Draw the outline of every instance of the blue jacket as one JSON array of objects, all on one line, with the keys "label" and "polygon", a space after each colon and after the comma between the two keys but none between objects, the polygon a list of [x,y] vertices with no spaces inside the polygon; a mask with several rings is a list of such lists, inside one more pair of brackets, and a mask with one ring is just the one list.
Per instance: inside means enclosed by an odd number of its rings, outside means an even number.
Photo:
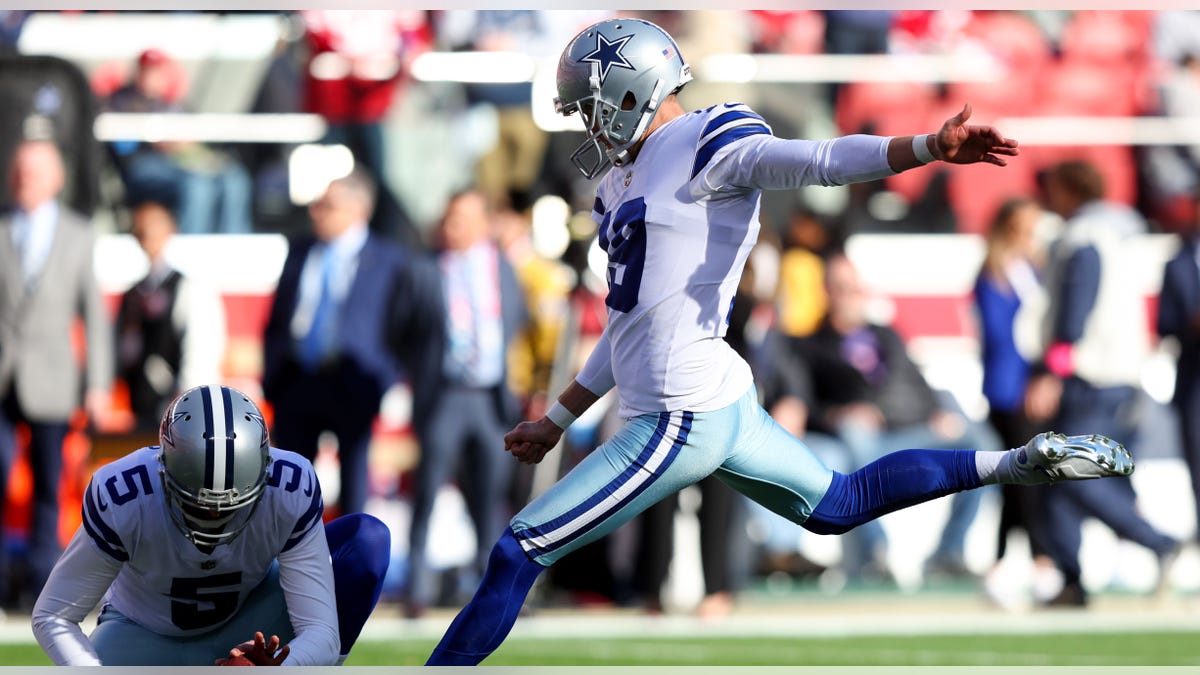
[{"label": "blue jacket", "polygon": [[[444,364],[448,335],[443,283],[436,258],[432,255],[413,255],[398,276],[389,301],[388,324],[389,343],[412,387],[412,424],[418,435],[425,433],[425,424],[441,401],[441,395],[448,387]],[[529,321],[524,293],[511,266],[500,253],[498,268],[504,346],[505,350]],[[503,382],[492,391],[501,418],[514,423],[519,420],[520,411],[516,398]]]},{"label": "blue jacket", "polygon": [[1019,410],[1023,404],[1024,394],[1031,367],[1019,353],[1014,338],[1014,322],[1021,304],[1019,296],[1011,289],[1003,288],[987,273],[980,273],[974,288],[974,300],[980,318],[983,374],[983,392],[992,409],[1008,412]]},{"label": "blue jacket", "polygon": [[1196,239],[1184,239],[1178,253],[1167,263],[1164,272],[1157,319],[1157,333],[1163,337],[1173,336],[1178,340],[1180,353],[1177,366],[1174,399],[1177,404],[1186,405],[1200,392],[1200,356],[1200,333],[1192,325],[1192,317],[1200,313],[1200,268],[1196,259],[1198,243]]},{"label": "blue jacket", "polygon": [[[338,319],[340,360],[337,374],[347,383],[352,399],[344,402],[348,406],[377,408],[384,392],[398,379],[398,369],[395,357],[387,342],[386,321],[391,293],[398,273],[409,256],[405,250],[390,240],[372,233],[368,237],[359,256],[356,274],[340,310]],[[311,236],[291,242],[276,291],[264,335],[263,391],[268,400],[275,400],[301,372],[293,356],[295,347],[290,325],[298,300],[301,273],[310,249],[317,243]]]}]

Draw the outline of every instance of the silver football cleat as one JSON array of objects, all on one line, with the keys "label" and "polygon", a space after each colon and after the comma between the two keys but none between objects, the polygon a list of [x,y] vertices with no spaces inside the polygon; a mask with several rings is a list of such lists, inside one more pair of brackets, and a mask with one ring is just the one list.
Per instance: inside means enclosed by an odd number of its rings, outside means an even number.
[{"label": "silver football cleat", "polygon": [[1053,432],[1044,432],[1036,436],[1027,443],[1017,461],[1017,465],[1044,475],[1048,482],[1067,480],[1078,480],[1131,475],[1135,468],[1132,456],[1122,444],[1102,435],[1089,435],[1069,436]]}]

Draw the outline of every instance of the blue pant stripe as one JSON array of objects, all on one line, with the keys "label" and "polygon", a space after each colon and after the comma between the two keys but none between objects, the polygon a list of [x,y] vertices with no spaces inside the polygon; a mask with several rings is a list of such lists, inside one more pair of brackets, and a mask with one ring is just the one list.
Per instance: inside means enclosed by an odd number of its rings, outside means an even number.
[{"label": "blue pant stripe", "polygon": [[670,421],[670,414],[665,412],[660,414],[656,429],[634,462],[593,496],[569,511],[541,525],[529,528],[517,533],[517,538],[522,541],[545,536],[581,516],[635,475],[638,470],[648,460],[660,443]]},{"label": "blue pant stripe", "polygon": [[[682,412],[679,418],[679,430],[675,433],[665,457],[646,475],[648,465],[655,455],[661,452],[662,441],[671,420],[672,414],[663,412],[654,434],[637,458],[620,475],[583,503],[562,516],[540,526],[517,533],[522,546],[532,558],[540,556],[570,544],[625,507],[652,485],[669,470],[687,439],[693,417],[692,412]],[[589,512],[625,487],[635,482],[634,488],[599,514],[588,516]]]}]

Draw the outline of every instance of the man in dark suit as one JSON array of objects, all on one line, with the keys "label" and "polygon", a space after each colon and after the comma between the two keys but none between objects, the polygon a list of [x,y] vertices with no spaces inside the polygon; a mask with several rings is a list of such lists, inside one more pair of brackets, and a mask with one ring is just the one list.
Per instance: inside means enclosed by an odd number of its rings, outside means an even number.
[{"label": "man in dark suit", "polygon": [[405,257],[398,245],[369,231],[367,224],[375,199],[375,185],[366,173],[359,169],[331,183],[323,195],[308,207],[314,235],[291,242],[264,334],[263,393],[274,409],[273,442],[279,447],[300,453],[311,461],[317,455],[319,434],[329,431],[337,438],[341,482],[338,506],[343,514],[363,511],[368,492],[368,452],[374,423],[383,394],[398,378],[394,356],[385,343],[386,306],[397,270]]},{"label": "man in dark suit", "polygon": [[[430,517],[438,490],[458,471],[459,485],[474,524],[477,540],[476,573],[482,574],[492,540],[500,534],[508,515],[504,500],[512,465],[503,451],[503,434],[519,415],[517,400],[507,386],[506,351],[519,330],[528,322],[524,297],[513,270],[490,237],[490,213],[484,195],[470,189],[452,196],[438,229],[437,294],[424,293],[424,298],[411,290],[395,296],[397,348],[405,352],[414,391],[413,424],[421,449],[414,487],[407,611],[410,616],[419,615],[433,598],[436,586],[425,557]],[[431,286],[428,275],[417,281],[410,274],[404,284]],[[440,307],[429,307],[429,297],[440,298]],[[421,312],[425,316],[438,318],[414,319]]]},{"label": "man in dark suit", "polygon": [[[37,140],[19,143],[7,168],[12,208],[0,218],[0,486],[6,485],[15,452],[15,428],[22,423],[30,430],[29,458],[33,475],[33,506],[29,559],[32,577],[23,589],[37,596],[60,552],[58,537],[58,486],[63,463],[62,451],[70,416],[79,406],[86,382],[85,408],[94,419],[106,410],[113,369],[109,318],[103,307],[93,269],[93,238],[88,220],[58,202],[65,178],[61,154],[53,141]],[[80,318],[84,323],[87,346],[87,369],[81,374],[72,343],[72,326]],[[3,539],[0,535],[0,593],[9,575]]]},{"label": "man in dark suit", "polygon": [[1180,235],[1180,250],[1167,264],[1164,271],[1157,318],[1157,332],[1162,337],[1174,337],[1178,342],[1178,356],[1173,404],[1177,410],[1182,438],[1183,457],[1189,469],[1197,511],[1197,522],[1200,522],[1200,192],[1196,200],[1198,207],[1190,228]]}]

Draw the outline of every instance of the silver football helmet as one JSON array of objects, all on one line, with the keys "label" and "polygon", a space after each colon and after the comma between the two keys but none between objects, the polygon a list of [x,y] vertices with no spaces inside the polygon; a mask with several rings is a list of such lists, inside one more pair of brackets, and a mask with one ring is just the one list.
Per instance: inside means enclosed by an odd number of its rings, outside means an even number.
[{"label": "silver football helmet", "polygon": [[610,165],[621,166],[629,160],[629,151],[642,137],[663,100],[692,79],[690,68],[684,61],[674,40],[660,27],[643,19],[608,19],[584,30],[571,41],[561,56],[557,71],[556,111],[564,116],[579,112],[587,129],[587,138],[572,154],[571,161],[588,179],[593,178]]},{"label": "silver football helmet", "polygon": [[246,527],[265,490],[270,459],[268,430],[260,410],[245,394],[229,387],[208,384],[185,391],[168,406],[160,426],[160,474],[171,518],[188,539],[198,545],[213,546],[230,542]]}]

